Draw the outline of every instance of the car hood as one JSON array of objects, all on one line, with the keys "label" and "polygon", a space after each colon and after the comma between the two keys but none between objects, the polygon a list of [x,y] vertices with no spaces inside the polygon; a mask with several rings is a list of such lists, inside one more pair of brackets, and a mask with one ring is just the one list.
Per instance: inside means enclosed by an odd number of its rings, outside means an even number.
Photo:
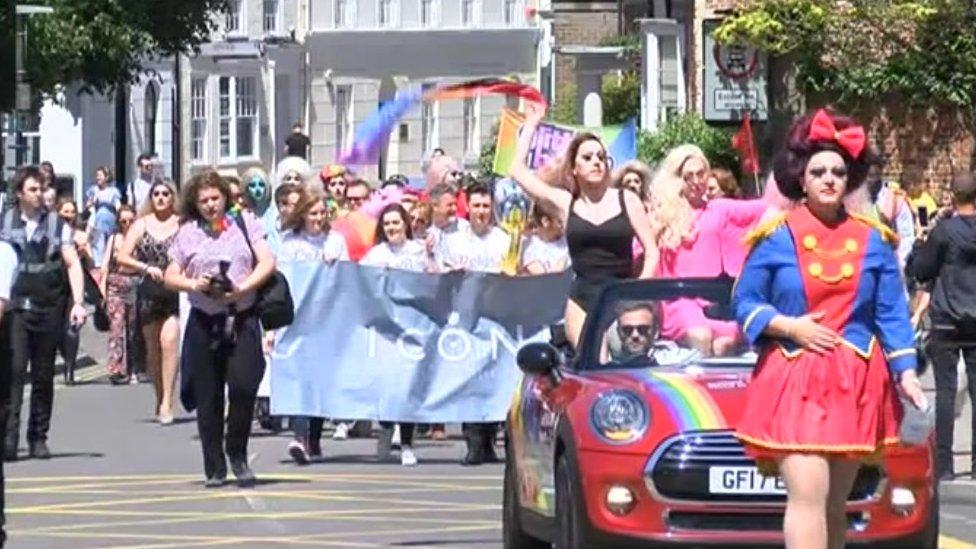
[{"label": "car hood", "polygon": [[735,429],[745,406],[746,388],[752,374],[751,368],[735,367],[712,367],[687,366],[683,367],[656,367],[639,369],[611,370],[587,373],[590,380],[600,386],[599,392],[611,388],[628,389],[642,396],[650,409],[652,420],[652,431],[661,437],[682,432],[721,429]]}]

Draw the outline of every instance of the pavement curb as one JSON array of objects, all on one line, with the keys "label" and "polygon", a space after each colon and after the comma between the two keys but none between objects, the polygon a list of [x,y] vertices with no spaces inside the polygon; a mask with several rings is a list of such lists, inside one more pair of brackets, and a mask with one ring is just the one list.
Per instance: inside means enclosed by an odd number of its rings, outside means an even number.
[{"label": "pavement curb", "polygon": [[946,497],[960,502],[966,505],[976,505],[976,480],[955,480],[941,482],[939,486],[940,497]]}]

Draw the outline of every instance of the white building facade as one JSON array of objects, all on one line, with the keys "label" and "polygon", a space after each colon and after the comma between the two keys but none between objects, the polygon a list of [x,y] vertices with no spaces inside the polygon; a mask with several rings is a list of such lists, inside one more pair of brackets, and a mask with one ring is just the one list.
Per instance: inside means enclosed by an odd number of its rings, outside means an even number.
[{"label": "white building facade", "polygon": [[[284,142],[295,122],[301,122],[312,141],[310,162],[315,169],[334,161],[341,144],[349,145],[358,123],[402,88],[455,82],[484,77],[511,77],[538,87],[550,57],[551,39],[544,39],[546,0],[234,0],[230,12],[217,18],[218,29],[198,53],[153,61],[144,75],[126,91],[125,180],[136,176],[136,158],[142,153],[155,153],[165,175],[187,177],[205,168],[242,171],[257,164],[270,172],[284,154]],[[380,166],[356,167],[367,178],[396,173],[419,176],[421,161],[433,148],[441,147],[469,168],[475,168],[483,144],[507,99],[497,96],[424,105],[409,112],[393,132]],[[69,88],[60,104],[50,103],[43,108],[40,135],[40,159],[53,161],[58,175],[75,177],[76,197],[80,199],[98,165],[114,166],[116,154],[115,106],[113,97],[81,95]]]},{"label": "white building facade", "polygon": [[[391,100],[400,89],[456,82],[485,77],[513,77],[538,87],[542,41],[541,20],[528,7],[538,6],[537,0],[317,0],[312,3],[310,32],[306,40],[310,63],[310,120],[313,165],[332,163],[338,150],[349,145],[358,124],[382,102]],[[389,146],[379,166],[365,166],[359,170],[369,179],[393,174],[420,175],[421,160],[438,146],[468,168],[476,168],[483,144],[507,99],[493,95],[471,99],[425,104],[411,110],[391,133]]]}]

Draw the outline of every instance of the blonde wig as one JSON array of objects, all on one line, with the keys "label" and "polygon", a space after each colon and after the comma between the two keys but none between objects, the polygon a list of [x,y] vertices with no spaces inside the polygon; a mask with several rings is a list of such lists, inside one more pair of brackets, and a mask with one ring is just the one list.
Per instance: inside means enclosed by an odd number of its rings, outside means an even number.
[{"label": "blonde wig", "polygon": [[710,165],[701,148],[691,144],[685,144],[672,149],[661,163],[652,180],[650,192],[651,196],[653,221],[660,227],[658,242],[659,248],[675,249],[681,246],[682,242],[690,239],[694,232],[692,224],[692,208],[684,194],[685,183],[681,175],[685,163],[692,158],[699,158],[704,164],[706,171],[710,171]]},{"label": "blonde wig", "polygon": [[317,195],[323,195],[324,191],[323,187],[319,180],[315,175],[307,161],[300,157],[288,156],[281,160],[276,167],[273,178],[271,182],[272,192],[281,186],[284,181],[285,175],[291,172],[296,172],[301,176],[303,188],[308,192]]}]

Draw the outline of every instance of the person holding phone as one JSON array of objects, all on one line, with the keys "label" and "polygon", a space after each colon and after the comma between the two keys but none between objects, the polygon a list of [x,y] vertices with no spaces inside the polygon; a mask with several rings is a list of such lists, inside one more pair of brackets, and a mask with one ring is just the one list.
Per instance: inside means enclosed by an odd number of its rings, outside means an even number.
[{"label": "person holding phone", "polygon": [[[203,452],[206,487],[221,487],[227,475],[225,452],[239,487],[250,487],[257,481],[247,462],[247,447],[257,390],[265,368],[260,324],[254,307],[257,292],[274,273],[275,259],[265,239],[264,228],[253,214],[230,209],[231,195],[227,182],[215,171],[205,171],[192,178],[184,185],[181,209],[183,222],[169,249],[169,263],[163,278],[169,289],[188,293],[191,307],[183,342],[184,375],[189,374],[197,407],[197,424]],[[229,400],[225,434],[224,394],[226,390]]]}]

